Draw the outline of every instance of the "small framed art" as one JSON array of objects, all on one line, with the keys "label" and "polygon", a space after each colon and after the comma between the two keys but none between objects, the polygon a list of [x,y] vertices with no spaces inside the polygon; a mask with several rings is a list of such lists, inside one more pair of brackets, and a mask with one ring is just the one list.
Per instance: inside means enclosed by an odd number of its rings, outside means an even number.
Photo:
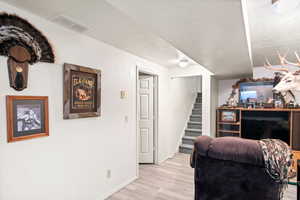
[{"label": "small framed art", "polygon": [[84,118],[89,117],[95,117],[100,116],[101,94],[101,72],[100,70],[84,67],[71,64],[64,64],[64,109],[63,118],[66,119]]},{"label": "small framed art", "polygon": [[221,121],[226,122],[236,122],[237,117],[236,116],[236,112],[234,111],[221,111]]},{"label": "small framed art", "polygon": [[8,142],[12,142],[40,137],[49,136],[49,128],[48,105],[48,97],[42,96],[6,96],[7,122],[7,138]]}]

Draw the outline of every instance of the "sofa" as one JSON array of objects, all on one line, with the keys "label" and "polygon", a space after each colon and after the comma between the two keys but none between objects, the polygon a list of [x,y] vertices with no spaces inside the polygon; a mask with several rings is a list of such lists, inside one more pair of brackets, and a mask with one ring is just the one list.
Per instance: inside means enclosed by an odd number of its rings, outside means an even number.
[{"label": "sofa", "polygon": [[195,200],[280,200],[280,192],[283,186],[282,184],[273,180],[267,172],[264,163],[264,159],[261,147],[256,140],[251,140],[234,137],[227,137],[213,138],[206,136],[199,136],[194,143],[194,151],[191,157],[191,165],[195,171]]}]

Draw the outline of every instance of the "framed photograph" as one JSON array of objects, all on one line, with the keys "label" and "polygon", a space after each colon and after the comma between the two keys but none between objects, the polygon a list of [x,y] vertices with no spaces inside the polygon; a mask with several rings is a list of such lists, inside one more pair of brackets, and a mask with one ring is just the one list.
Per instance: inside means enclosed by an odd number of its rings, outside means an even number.
[{"label": "framed photograph", "polygon": [[221,121],[226,122],[236,122],[236,112],[234,111],[221,111]]},{"label": "framed photograph", "polygon": [[96,69],[89,68],[66,63],[64,66],[64,100],[63,98],[64,104],[64,108],[63,119],[71,119],[91,117],[96,117],[100,116],[101,100],[101,71]]},{"label": "framed photograph", "polygon": [[40,137],[49,136],[49,128],[48,105],[48,97],[42,96],[6,96],[7,116],[7,138],[8,142],[12,142],[34,138]]}]

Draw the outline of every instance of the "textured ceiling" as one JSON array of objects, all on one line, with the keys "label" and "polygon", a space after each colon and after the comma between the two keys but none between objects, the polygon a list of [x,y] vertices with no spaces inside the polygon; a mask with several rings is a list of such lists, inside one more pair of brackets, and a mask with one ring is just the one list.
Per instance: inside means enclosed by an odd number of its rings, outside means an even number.
[{"label": "textured ceiling", "polygon": [[81,25],[85,26],[88,30],[83,33],[100,41],[107,43],[136,55],[144,58],[161,65],[168,67],[177,66],[177,62],[179,54],[178,50],[167,42],[147,30],[132,20],[127,16],[103,0],[90,0],[86,1],[78,0],[53,0],[49,1],[43,0],[1,0],[19,8],[24,9],[51,21],[62,15]]},{"label": "textured ceiling", "polygon": [[186,1],[180,0],[153,0],[149,1],[133,0],[109,0],[110,3],[132,18],[152,31],[200,64],[204,66],[218,76],[229,77],[235,77],[252,74],[252,68],[249,55],[241,4],[241,0],[190,0]]},{"label": "textured ceiling", "polygon": [[241,0],[153,0],[149,1],[143,0],[91,0],[87,1],[77,0],[53,0],[49,1],[43,0],[1,0],[19,8],[27,10],[44,18],[51,20],[60,15],[66,16],[79,24],[89,28],[84,34],[154,62],[167,67],[177,67],[178,52],[182,52],[187,56],[196,62],[205,67],[219,77],[238,77],[252,74],[252,68],[249,55],[242,10]]},{"label": "textured ceiling", "polygon": [[270,0],[252,0],[247,2],[248,6],[249,23],[250,27],[251,42],[253,57],[253,62],[254,66],[263,66],[266,56],[270,60],[272,64],[279,64],[279,60],[276,54],[276,51],[280,51],[283,55],[289,50],[289,60],[295,60],[294,51],[298,51],[300,54],[300,16],[299,7],[289,12],[284,14],[280,14],[274,10],[271,6]]}]

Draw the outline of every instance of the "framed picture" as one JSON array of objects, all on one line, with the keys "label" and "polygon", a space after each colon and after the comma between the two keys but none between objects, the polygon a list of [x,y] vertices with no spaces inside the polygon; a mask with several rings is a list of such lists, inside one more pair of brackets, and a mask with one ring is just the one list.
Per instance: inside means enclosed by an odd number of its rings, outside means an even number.
[{"label": "framed picture", "polygon": [[101,98],[101,72],[100,70],[84,67],[71,64],[64,64],[64,109],[63,118],[66,119],[84,118],[89,117],[95,117],[100,116]]},{"label": "framed picture", "polygon": [[234,111],[221,111],[221,121],[226,122],[236,122],[236,112]]},{"label": "framed picture", "polygon": [[7,116],[7,136],[8,142],[12,142],[34,138],[40,137],[49,136],[49,128],[48,105],[48,97],[42,96],[6,96]]}]

